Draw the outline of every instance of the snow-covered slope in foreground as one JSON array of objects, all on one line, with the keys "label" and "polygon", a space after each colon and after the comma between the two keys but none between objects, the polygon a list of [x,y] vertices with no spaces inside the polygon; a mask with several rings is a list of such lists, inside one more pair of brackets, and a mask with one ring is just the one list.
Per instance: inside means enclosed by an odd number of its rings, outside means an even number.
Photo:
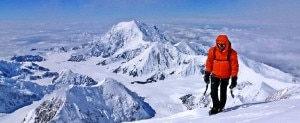
[{"label": "snow-covered slope in foreground", "polygon": [[207,112],[208,108],[191,110],[186,111],[166,117],[160,118],[156,118],[148,120],[144,120],[135,122],[133,123],[160,123],[164,122],[169,123],[298,123],[300,115],[299,111],[300,109],[300,99],[289,99],[291,100],[286,100],[274,102],[270,102],[252,103],[234,106],[227,109],[223,112],[216,115],[209,116]]}]

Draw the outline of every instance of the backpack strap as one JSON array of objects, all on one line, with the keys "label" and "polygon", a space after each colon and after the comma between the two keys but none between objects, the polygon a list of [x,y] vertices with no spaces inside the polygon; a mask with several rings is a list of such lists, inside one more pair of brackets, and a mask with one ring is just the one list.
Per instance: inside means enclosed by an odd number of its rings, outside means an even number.
[{"label": "backpack strap", "polygon": [[231,62],[230,61],[230,58],[232,50],[231,52],[232,48],[231,50],[231,42],[229,41],[228,53],[227,57],[227,61]]},{"label": "backpack strap", "polygon": [[216,54],[215,53],[216,47],[214,47],[213,52],[213,60],[217,59],[216,58]]},{"label": "backpack strap", "polygon": [[231,62],[230,61],[231,49],[229,49],[227,57],[227,61]]}]

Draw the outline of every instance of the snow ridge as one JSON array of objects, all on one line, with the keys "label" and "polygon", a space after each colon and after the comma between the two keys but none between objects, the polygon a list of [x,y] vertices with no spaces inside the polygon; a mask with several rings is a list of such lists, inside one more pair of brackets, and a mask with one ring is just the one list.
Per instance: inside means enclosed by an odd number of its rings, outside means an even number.
[{"label": "snow ridge", "polygon": [[259,63],[255,61],[251,60],[244,56],[241,55],[239,56],[242,62],[247,66],[256,72],[268,78],[274,79],[275,78],[279,80],[289,82],[293,82],[293,83],[298,81],[294,76],[288,73],[285,73],[275,68],[269,66],[263,63]]},{"label": "snow ridge", "polygon": [[[137,95],[136,93],[132,92],[123,85],[111,78],[107,78],[102,85],[98,85],[92,81],[86,81],[87,79],[81,79],[83,78],[88,78],[75,73],[69,70],[66,70],[61,73],[60,77],[56,80],[55,85],[57,88],[52,92],[52,98],[47,99],[39,106],[26,116],[24,122],[59,122],[105,122],[110,123],[128,121],[132,121],[154,117],[155,112],[148,104],[144,102],[142,98]],[[60,85],[62,83],[66,84],[63,86]],[[57,86],[58,84],[61,86]]]},{"label": "snow ridge", "polygon": [[81,75],[76,73],[74,73],[70,70],[63,70],[60,74],[58,78],[56,78],[52,81],[55,83],[53,84],[57,86],[63,84],[80,85],[90,86],[98,84],[97,83],[97,82],[91,78],[85,75]]}]

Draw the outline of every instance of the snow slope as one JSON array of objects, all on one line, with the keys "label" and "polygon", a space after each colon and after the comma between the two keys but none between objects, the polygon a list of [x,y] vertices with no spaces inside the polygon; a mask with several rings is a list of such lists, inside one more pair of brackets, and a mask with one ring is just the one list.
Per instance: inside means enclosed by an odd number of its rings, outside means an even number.
[{"label": "snow slope", "polygon": [[200,109],[190,110],[178,113],[167,117],[150,119],[151,120],[145,120],[134,122],[135,123],[159,123],[163,122],[172,123],[181,123],[185,122],[194,123],[247,123],[264,123],[268,122],[281,123],[281,122],[296,123],[299,121],[299,116],[300,116],[299,112],[300,108],[299,98],[297,99],[285,100],[281,101],[271,102],[251,103],[240,105],[235,106],[227,109],[223,112],[216,115],[209,116],[207,113],[208,108]]}]

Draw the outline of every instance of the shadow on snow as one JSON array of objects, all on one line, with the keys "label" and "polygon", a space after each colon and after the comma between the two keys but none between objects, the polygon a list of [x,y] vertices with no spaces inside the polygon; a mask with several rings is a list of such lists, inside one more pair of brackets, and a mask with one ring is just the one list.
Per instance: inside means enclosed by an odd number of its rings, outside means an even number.
[{"label": "shadow on snow", "polygon": [[240,108],[247,108],[251,106],[261,104],[268,103],[270,102],[257,102],[253,103],[248,103],[235,106],[227,108],[222,112],[227,112],[239,109]]}]

